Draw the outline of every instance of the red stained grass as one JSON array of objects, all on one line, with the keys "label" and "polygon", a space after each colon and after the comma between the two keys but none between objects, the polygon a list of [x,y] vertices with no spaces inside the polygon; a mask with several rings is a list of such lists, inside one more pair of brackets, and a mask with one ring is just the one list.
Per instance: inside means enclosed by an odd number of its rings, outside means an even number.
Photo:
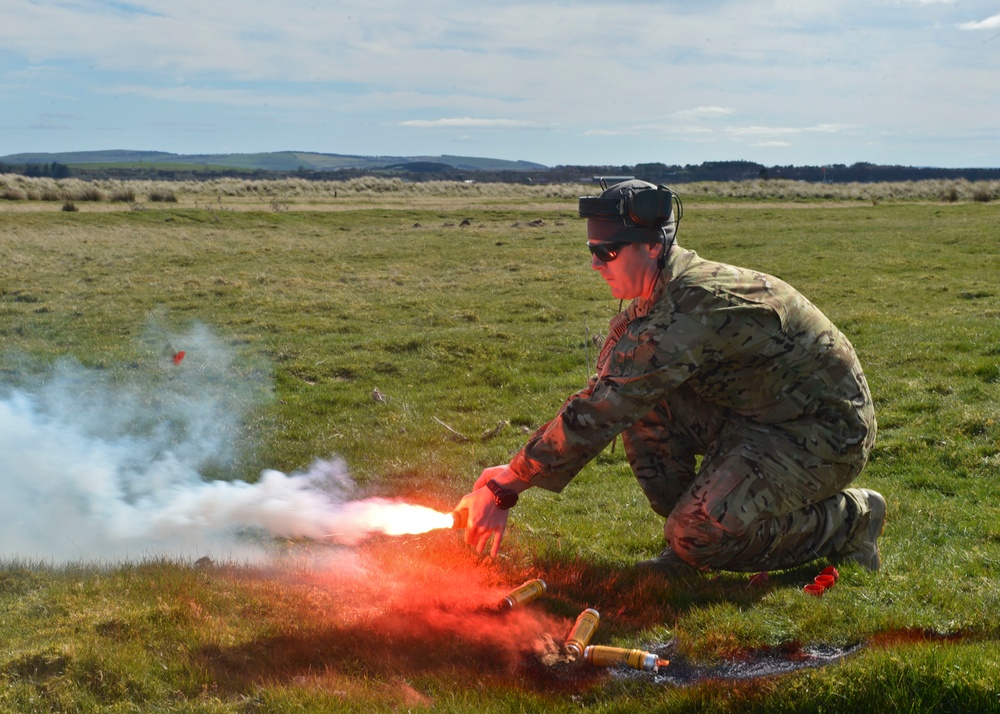
[{"label": "red stained grass", "polygon": [[[604,680],[608,673],[570,662],[561,647],[574,619],[553,614],[541,600],[503,613],[496,606],[502,596],[529,578],[546,576],[536,572],[521,573],[512,580],[490,561],[479,561],[463,546],[441,533],[409,539],[381,539],[357,549],[330,550],[321,561],[313,554],[309,567],[274,571],[262,576],[279,581],[284,616],[295,620],[280,622],[270,633],[232,646],[208,645],[194,653],[199,665],[209,670],[221,690],[245,694],[257,686],[311,681],[325,691],[347,691],[365,682],[398,682],[425,676],[462,681],[470,686],[515,687],[540,692],[574,689]],[[405,694],[407,687],[390,687],[392,696]]]}]

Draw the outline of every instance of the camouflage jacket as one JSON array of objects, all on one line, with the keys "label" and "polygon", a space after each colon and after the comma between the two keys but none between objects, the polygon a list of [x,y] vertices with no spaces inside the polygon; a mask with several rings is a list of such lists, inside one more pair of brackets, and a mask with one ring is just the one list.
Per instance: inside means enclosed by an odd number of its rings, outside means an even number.
[{"label": "camouflage jacket", "polygon": [[558,492],[619,433],[641,418],[671,391],[686,382],[699,398],[714,403],[746,427],[784,436],[792,448],[802,448],[832,462],[852,461],[868,450],[874,437],[875,422],[868,388],[851,344],[819,309],[784,281],[762,273],[702,259],[695,252],[673,246],[652,298],[635,300],[610,322],[609,334],[598,359],[597,373],[583,390],[567,399],[553,420],[539,428],[510,462],[515,475],[533,485]]}]

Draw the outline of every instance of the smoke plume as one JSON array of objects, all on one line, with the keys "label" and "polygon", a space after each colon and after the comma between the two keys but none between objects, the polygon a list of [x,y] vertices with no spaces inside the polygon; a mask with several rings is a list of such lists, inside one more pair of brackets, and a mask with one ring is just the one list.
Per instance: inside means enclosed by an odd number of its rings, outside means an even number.
[{"label": "smoke plume", "polygon": [[59,563],[71,561],[116,561],[156,557],[256,559],[269,541],[259,535],[301,536],[353,543],[375,528],[365,516],[378,501],[348,501],[352,484],[342,462],[318,460],[308,472],[288,475],[268,469],[253,483],[232,478],[243,452],[255,441],[245,420],[271,396],[268,371],[239,358],[204,326],[195,326],[186,334],[170,335],[153,328],[145,338],[141,357],[133,364],[103,370],[87,369],[65,360],[39,377],[18,376],[16,385],[0,386],[0,560],[18,559]]}]

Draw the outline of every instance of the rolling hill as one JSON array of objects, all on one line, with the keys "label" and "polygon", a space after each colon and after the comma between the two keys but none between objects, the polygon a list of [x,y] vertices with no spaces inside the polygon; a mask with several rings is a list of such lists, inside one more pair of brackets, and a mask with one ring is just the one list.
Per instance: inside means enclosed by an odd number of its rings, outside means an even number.
[{"label": "rolling hill", "polygon": [[0,157],[0,164],[48,164],[55,162],[74,167],[154,168],[168,164],[171,168],[182,166],[274,171],[294,171],[300,169],[319,171],[330,171],[344,169],[376,169],[413,163],[432,163],[446,165],[458,170],[481,171],[535,171],[547,169],[544,165],[526,161],[513,161],[480,157],[442,156],[401,157],[393,156],[364,156],[292,151],[239,154],[178,154],[155,151],[104,150],[100,151],[18,153]]}]

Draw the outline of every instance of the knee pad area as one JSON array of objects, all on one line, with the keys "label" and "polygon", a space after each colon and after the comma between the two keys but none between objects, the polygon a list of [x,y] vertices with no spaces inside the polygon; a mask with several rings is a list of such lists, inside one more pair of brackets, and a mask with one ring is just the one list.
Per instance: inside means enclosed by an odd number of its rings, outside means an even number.
[{"label": "knee pad area", "polygon": [[739,540],[739,535],[726,530],[719,522],[713,520],[704,514],[681,512],[674,511],[664,524],[664,535],[672,550],[684,561],[697,567],[714,567],[732,548],[734,543]]}]

